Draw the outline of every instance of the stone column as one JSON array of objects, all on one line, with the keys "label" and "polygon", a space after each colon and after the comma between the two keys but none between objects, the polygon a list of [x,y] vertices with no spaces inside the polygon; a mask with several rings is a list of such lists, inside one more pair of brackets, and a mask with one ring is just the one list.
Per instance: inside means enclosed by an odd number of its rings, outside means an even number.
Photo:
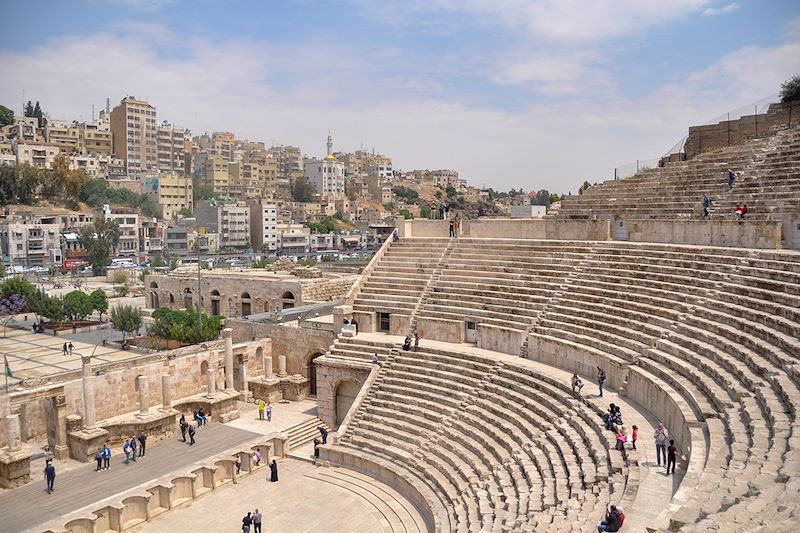
[{"label": "stone column", "polygon": [[6,428],[8,440],[8,450],[11,452],[19,451],[22,447],[21,440],[21,429],[20,425],[19,414],[11,414],[6,417]]},{"label": "stone column", "polygon": [[172,404],[171,395],[171,376],[168,374],[161,374],[162,398],[162,406],[165,410],[171,408],[171,402]]},{"label": "stone column", "polygon": [[249,386],[247,380],[247,371],[246,367],[248,358],[249,357],[245,354],[241,356],[240,365],[240,377],[242,385],[242,391],[244,401],[248,401],[249,397]]},{"label": "stone column", "polygon": [[264,378],[265,380],[273,378],[272,355],[264,355],[263,360]]},{"label": "stone column", "polygon": [[82,381],[83,389],[84,411],[83,424],[85,429],[95,429],[96,419],[94,388],[94,377],[92,373],[91,356],[81,356],[82,364]]},{"label": "stone column", "polygon": [[284,355],[280,355],[279,358],[279,366],[278,375],[279,377],[283,377],[287,376],[286,365],[286,356]]},{"label": "stone column", "polygon": [[235,390],[234,383],[234,371],[232,341],[232,328],[226,328],[222,330],[222,335],[225,340],[225,389],[231,391]]},{"label": "stone column", "polygon": [[142,375],[137,378],[139,386],[139,396],[140,412],[140,416],[147,416],[149,408],[148,395],[148,386],[147,377]]},{"label": "stone column", "polygon": [[206,370],[207,384],[207,396],[210,397],[214,395],[216,391],[216,382],[215,373],[214,369],[210,368]]}]

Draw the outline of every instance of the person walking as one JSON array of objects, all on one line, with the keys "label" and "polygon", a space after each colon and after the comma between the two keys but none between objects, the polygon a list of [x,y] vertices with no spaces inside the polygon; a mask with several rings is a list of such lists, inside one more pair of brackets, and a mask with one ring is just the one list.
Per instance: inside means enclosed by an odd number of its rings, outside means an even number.
[{"label": "person walking", "polygon": [[143,431],[141,431],[139,437],[138,435],[139,449],[139,457],[143,457],[145,456],[146,446],[147,434]]},{"label": "person walking", "polygon": [[182,437],[182,442],[186,442],[187,423],[186,422],[185,415],[182,414],[179,420],[179,425]]},{"label": "person walking", "polygon": [[273,482],[277,482],[278,480],[278,469],[277,464],[275,459],[273,459],[272,462],[269,467],[270,467],[270,481]]},{"label": "person walking", "polygon": [[703,219],[710,219],[710,208],[713,201],[712,197],[708,194],[704,194],[703,201]]},{"label": "person walking", "polygon": [[327,442],[328,433],[327,429],[322,426],[321,425],[318,429],[320,432],[322,439],[322,444],[326,444]]},{"label": "person walking", "polygon": [[194,444],[195,442],[195,437],[194,439],[195,434],[195,430],[194,426],[190,424],[188,427],[188,432],[190,441],[189,444],[190,446]]},{"label": "person walking", "polygon": [[254,462],[256,466],[260,466],[260,461],[261,455],[257,448],[252,455],[253,462]]},{"label": "person walking", "polygon": [[599,397],[602,398],[603,396],[603,390],[604,384],[606,380],[606,373],[602,368],[598,366],[596,376],[599,388]]},{"label": "person walking", "polygon": [[71,341],[68,345],[69,355],[72,355],[74,347]]},{"label": "person walking", "polygon": [[455,236],[454,225],[455,222],[452,218],[449,222],[449,237],[452,238]]},{"label": "person walking", "polygon": [[734,184],[737,176],[736,175],[733,171],[729,169],[728,172],[728,179],[729,191],[730,191],[734,188]]},{"label": "person walking", "polygon": [[249,533],[252,522],[251,512],[248,512],[246,516],[242,519],[242,532],[245,533]]},{"label": "person walking", "polygon": [[103,457],[103,453],[102,449],[97,451],[95,455],[96,465],[96,472],[98,472],[102,469]]},{"label": "person walking", "polygon": [[420,338],[420,336],[418,332],[415,332],[414,337],[414,352],[417,352],[418,350]]},{"label": "person walking", "polygon": [[666,448],[669,441],[669,433],[662,422],[660,423],[654,434],[654,437],[657,454],[657,462],[660,467],[663,455],[665,464],[667,460]]},{"label": "person walking", "polygon": [[638,438],[638,429],[637,425],[632,425],[632,435],[631,433],[632,449],[636,451],[636,442]]},{"label": "person walking", "polygon": [[125,454],[126,460],[125,458],[124,464],[127,464],[126,465],[130,463],[130,442],[126,439],[123,446],[123,451]]},{"label": "person walking", "polygon": [[254,533],[261,533],[262,515],[257,507],[252,515],[253,523]]},{"label": "person walking", "polygon": [[313,442],[314,446],[314,456],[315,458],[319,458],[319,447],[321,443],[321,441],[319,438],[315,438]]},{"label": "person walking", "polygon": [[267,399],[266,404],[265,410],[268,422],[271,422],[272,416],[272,406],[269,399]]},{"label": "person walking", "polygon": [[237,475],[240,474],[241,466],[242,462],[241,455],[237,454],[235,462],[236,472]]},{"label": "person walking", "polygon": [[111,450],[107,442],[104,444],[103,451],[103,469],[110,469]]},{"label": "person walking", "polygon": [[[666,471],[667,475],[671,474],[674,474],[676,461],[677,449],[675,445],[675,441],[671,439],[669,442],[669,445],[667,449],[667,454]],[[670,465],[672,468],[671,472],[670,471]]]},{"label": "person walking", "polygon": [[[63,345],[63,354],[64,356],[68,355],[68,344],[65,342]],[[55,329],[54,330],[55,332]]]},{"label": "person walking", "polygon": [[131,457],[133,461],[133,462],[137,462],[137,442],[135,436],[136,435],[132,435],[130,441],[130,445]]},{"label": "person walking", "polygon": [[258,399],[258,412],[259,420],[264,420],[264,419],[266,404],[263,398]]},{"label": "person walking", "polygon": [[44,469],[44,477],[46,481],[46,488],[48,495],[54,491],[54,483],[56,472],[55,468],[52,463],[48,461]]}]

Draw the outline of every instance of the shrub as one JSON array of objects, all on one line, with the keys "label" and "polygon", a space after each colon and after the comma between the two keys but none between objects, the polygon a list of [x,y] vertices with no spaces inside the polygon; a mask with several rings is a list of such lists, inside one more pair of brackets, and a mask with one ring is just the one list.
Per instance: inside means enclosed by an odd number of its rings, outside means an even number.
[{"label": "shrub", "polygon": [[800,99],[800,74],[797,74],[785,81],[781,86],[780,96],[782,102],[785,102],[793,100]]}]

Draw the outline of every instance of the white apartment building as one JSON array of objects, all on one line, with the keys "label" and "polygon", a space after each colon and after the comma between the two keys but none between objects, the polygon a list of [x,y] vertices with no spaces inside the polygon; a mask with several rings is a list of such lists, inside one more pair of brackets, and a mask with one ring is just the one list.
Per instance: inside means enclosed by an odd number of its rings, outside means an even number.
[{"label": "white apartment building", "polygon": [[161,174],[157,177],[146,177],[144,180],[144,186],[143,190],[150,200],[161,206],[163,218],[170,219],[177,217],[180,211],[185,208],[191,211],[193,208],[193,183],[191,177],[185,177],[169,174]]},{"label": "white apartment building", "polygon": [[1,221],[0,226],[0,248],[2,249],[3,259],[8,265],[23,266],[46,266],[61,263],[61,249],[59,225],[54,223],[17,222]]},{"label": "white apartment building", "polygon": [[310,242],[310,229],[302,224],[290,223],[279,223],[276,228],[277,236],[277,247],[279,252],[283,255],[302,255],[309,252]]},{"label": "white apartment building", "polygon": [[245,247],[250,241],[250,230],[249,226],[250,210],[244,202],[232,202],[224,203],[220,202],[202,201],[195,206],[194,214],[198,227],[205,227],[207,232],[219,233],[219,247]]},{"label": "white apartment building", "polygon": [[266,201],[255,201],[250,204],[250,241],[253,248],[256,252],[260,251],[275,252],[277,249],[277,204]]},{"label": "white apartment building", "polygon": [[187,143],[191,141],[191,135],[189,130],[176,127],[165,121],[157,127],[157,140],[158,170],[162,173],[176,173],[183,174],[185,169],[185,156]]},{"label": "white apartment building", "polygon": [[56,146],[47,144],[18,144],[16,147],[16,160],[18,164],[28,164],[41,169],[48,169],[52,168],[53,162],[60,153],[60,149]]},{"label": "white apartment building", "polygon": [[323,159],[305,159],[304,164],[304,172],[306,178],[315,189],[317,193],[329,199],[339,199],[344,198],[345,192],[344,184],[345,172],[345,164],[337,160],[333,154],[333,145],[330,133],[327,140],[327,156]]},{"label": "white apartment building", "polygon": [[103,205],[103,213],[107,219],[115,221],[119,227],[119,241],[115,251],[118,256],[138,256],[140,248],[139,242],[140,230],[140,224],[139,215],[135,213],[113,213],[108,205]]},{"label": "white apartment building", "polygon": [[429,173],[436,185],[443,188],[450,186],[457,187],[459,174],[456,170],[442,169],[440,170],[434,170]]},{"label": "white apartment building", "polygon": [[145,101],[139,100],[132,96],[127,96],[111,112],[111,127],[114,155],[125,161],[127,173],[132,174],[148,172],[155,173],[158,169],[158,154],[157,147],[158,127],[156,121],[156,108]]}]

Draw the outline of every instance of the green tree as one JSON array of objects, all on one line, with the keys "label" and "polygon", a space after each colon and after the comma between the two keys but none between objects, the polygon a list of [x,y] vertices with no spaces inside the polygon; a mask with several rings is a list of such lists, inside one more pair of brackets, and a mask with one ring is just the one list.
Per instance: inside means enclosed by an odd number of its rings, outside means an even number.
[{"label": "green tree", "polygon": [[80,198],[81,191],[87,180],[87,174],[81,169],[70,170],[68,161],[64,155],[59,155],[54,159],[51,170],[46,171],[47,175],[44,182],[43,193],[50,197],[61,197],[74,200]]},{"label": "green tree", "polygon": [[456,196],[457,192],[455,188],[451,185],[448,185],[445,191],[448,197],[448,198],[452,198]]},{"label": "green tree", "polygon": [[550,198],[550,203],[560,202],[564,197],[564,195],[559,195],[555,193],[551,193]]},{"label": "green tree", "polygon": [[150,334],[159,337],[177,340],[183,343],[194,344],[200,342],[206,342],[217,338],[221,329],[221,316],[208,316],[202,313],[199,318],[195,309],[181,310],[175,310],[163,307],[152,311],[153,323],[149,329]]},{"label": "green tree", "polygon": [[0,285],[0,295],[7,298],[15,294],[23,295],[26,299],[30,299],[36,291],[36,287],[29,281],[21,277],[14,277],[3,281]]},{"label": "green tree", "polygon": [[132,305],[120,304],[111,309],[111,321],[114,328],[123,333],[123,342],[126,336],[138,331],[142,326],[142,315],[140,309]]},{"label": "green tree", "polygon": [[65,316],[63,298],[47,296],[42,302],[42,306],[40,314],[46,318],[51,322],[60,322],[64,320]]},{"label": "green tree", "polygon": [[323,218],[317,222],[312,222],[308,224],[309,228],[313,231],[320,233],[340,233],[341,231],[337,225],[334,217],[327,216]]},{"label": "green tree", "polygon": [[4,205],[11,204],[30,204],[34,201],[36,192],[42,182],[42,171],[28,164],[21,165],[6,165],[0,166],[0,204]]},{"label": "green tree", "polygon": [[584,181],[584,182],[579,189],[578,194],[581,195],[582,195],[584,191],[591,187],[591,183],[587,182],[589,181]]},{"label": "green tree", "polygon": [[548,190],[542,189],[537,192],[534,198],[531,199],[531,205],[542,206],[549,206],[551,202],[551,196]]},{"label": "green tree", "polygon": [[392,202],[388,202],[383,204],[384,209],[388,211],[393,212],[395,208],[395,204]]},{"label": "green tree", "polygon": [[79,199],[92,207],[99,207],[104,204],[109,202],[109,190],[110,188],[106,180],[97,178],[88,178],[85,182],[79,194]]},{"label": "green tree", "polygon": [[416,204],[419,198],[419,194],[416,190],[402,186],[397,186],[392,189],[392,192],[398,197],[404,199],[406,203],[412,204]]},{"label": "green tree", "polygon": [[800,74],[796,74],[784,82],[781,86],[780,94],[782,102],[785,102],[800,99]]},{"label": "green tree", "polygon": [[101,275],[105,272],[107,267],[111,262],[110,256],[112,251],[117,245],[119,241],[119,228],[116,222],[110,219],[100,216],[94,223],[81,229],[78,239],[81,247],[87,251],[87,259],[92,267],[93,275],[97,276]]},{"label": "green tree", "polygon": [[311,202],[313,199],[316,192],[314,188],[305,177],[299,177],[292,180],[291,191],[292,199],[297,202]]},{"label": "green tree", "polygon": [[420,217],[428,219],[432,218],[432,211],[431,207],[427,204],[423,204],[420,208]]},{"label": "green tree", "polygon": [[45,117],[44,118],[44,113],[40,105],[40,102],[37,100],[34,107],[33,112],[31,116],[38,118],[39,127],[44,127],[47,125],[47,121]]},{"label": "green tree", "polygon": [[108,309],[109,305],[107,296],[104,290],[100,289],[96,289],[91,293],[89,295],[90,302],[92,310],[98,312],[101,320],[103,315]]},{"label": "green tree", "polygon": [[398,211],[398,214],[402,216],[406,219],[409,220],[414,219],[414,217],[410,212],[408,209],[403,208]]},{"label": "green tree", "polygon": [[213,187],[195,182],[193,185],[193,197],[195,201],[206,199],[210,199],[214,198],[214,192]]},{"label": "green tree", "polygon": [[34,107],[31,100],[28,100],[25,106],[24,111],[24,116],[27,117],[34,117]]},{"label": "green tree", "polygon": [[192,216],[192,210],[187,207],[182,207],[177,214],[183,217],[187,218]]},{"label": "green tree", "polygon": [[14,124],[14,111],[2,105],[0,105],[0,127]]},{"label": "green tree", "polygon": [[154,268],[158,268],[166,266],[166,264],[163,257],[160,253],[156,252],[150,261],[150,266]]},{"label": "green tree", "polygon": [[92,305],[89,295],[79,290],[74,290],[64,296],[63,303],[64,314],[72,321],[82,320],[92,313]]}]

